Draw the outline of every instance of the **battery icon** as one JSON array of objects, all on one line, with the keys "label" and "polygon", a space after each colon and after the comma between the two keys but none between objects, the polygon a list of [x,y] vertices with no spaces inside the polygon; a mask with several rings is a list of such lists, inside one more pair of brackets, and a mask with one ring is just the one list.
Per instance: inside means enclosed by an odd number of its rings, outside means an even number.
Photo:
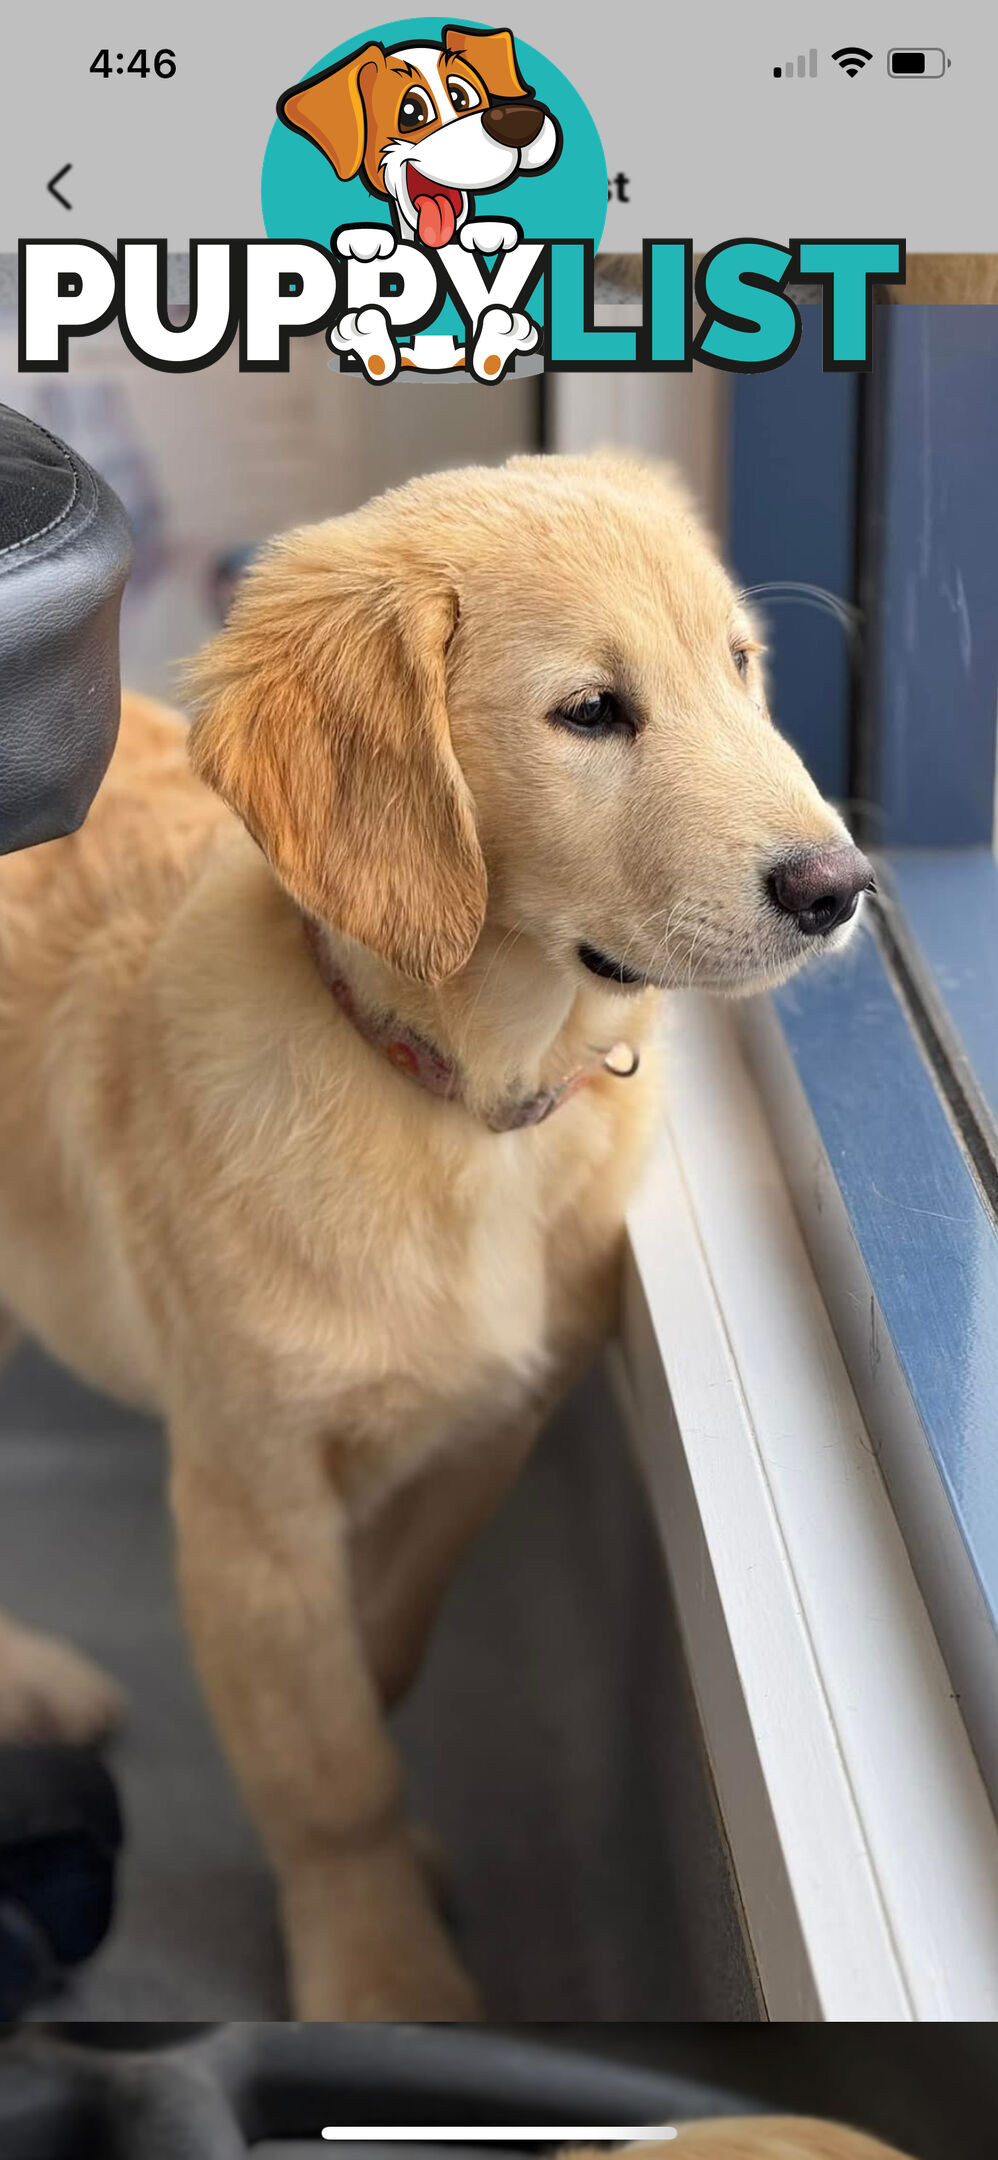
[{"label": "battery icon", "polygon": [[952,62],[940,48],[894,48],[889,51],[887,62],[889,74],[894,77],[909,79],[939,78],[944,74]]}]

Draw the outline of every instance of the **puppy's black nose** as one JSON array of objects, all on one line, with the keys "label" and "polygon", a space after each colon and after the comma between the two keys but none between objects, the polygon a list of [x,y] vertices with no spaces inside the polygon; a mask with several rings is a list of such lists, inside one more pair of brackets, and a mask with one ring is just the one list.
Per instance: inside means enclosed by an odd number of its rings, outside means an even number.
[{"label": "puppy's black nose", "polygon": [[544,108],[528,100],[519,100],[512,103],[493,105],[484,112],[482,122],[485,132],[505,148],[524,148],[535,140],[541,130],[545,116]]},{"label": "puppy's black nose", "polygon": [[853,845],[847,844],[806,847],[795,851],[774,867],[766,882],[770,900],[781,912],[792,918],[803,935],[815,937],[825,936],[854,915],[861,893],[876,889],[872,868],[866,857]]}]

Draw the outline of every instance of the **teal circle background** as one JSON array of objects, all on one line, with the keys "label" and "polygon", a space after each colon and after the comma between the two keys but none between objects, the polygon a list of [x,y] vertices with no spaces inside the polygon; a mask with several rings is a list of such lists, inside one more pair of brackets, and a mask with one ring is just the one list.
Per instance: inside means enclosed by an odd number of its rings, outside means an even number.
[{"label": "teal circle background", "polygon": [[[559,122],[563,136],[561,154],[552,169],[536,176],[520,175],[506,187],[480,194],[476,200],[476,216],[516,219],[527,238],[601,240],[607,212],[607,174],[602,144],[588,108],[565,76],[545,56],[513,33],[522,76]],[[319,149],[276,119],[263,159],[261,194],[264,227],[269,238],[305,238],[328,248],[332,233],[343,224],[393,223],[388,199],[371,195],[360,178],[342,182]],[[320,72],[370,40],[385,46],[437,42],[453,16],[402,18],[358,33],[331,50],[304,72],[309,76]],[[464,21],[462,27],[486,29],[493,25]]]}]

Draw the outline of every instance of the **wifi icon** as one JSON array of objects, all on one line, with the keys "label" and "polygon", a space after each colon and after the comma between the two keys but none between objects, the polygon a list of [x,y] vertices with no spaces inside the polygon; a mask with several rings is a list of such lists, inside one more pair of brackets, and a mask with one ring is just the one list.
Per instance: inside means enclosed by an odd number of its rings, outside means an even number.
[{"label": "wifi icon", "polygon": [[848,76],[853,77],[859,73],[872,58],[872,54],[866,49],[856,46],[842,47],[832,54],[832,59]]}]

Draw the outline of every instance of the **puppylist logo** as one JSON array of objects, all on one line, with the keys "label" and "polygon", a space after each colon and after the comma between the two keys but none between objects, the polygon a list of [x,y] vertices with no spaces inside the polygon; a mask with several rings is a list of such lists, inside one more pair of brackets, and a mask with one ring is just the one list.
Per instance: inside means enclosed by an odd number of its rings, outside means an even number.
[{"label": "puppylist logo", "polygon": [[120,240],[114,253],[92,241],[20,241],[19,365],[26,372],[65,371],[71,342],[117,320],[125,343],[144,365],[179,374],[212,365],[238,336],[242,371],[286,371],[292,338],[324,330],[334,365],[381,388],[403,375],[497,385],[517,370],[682,372],[698,362],[734,372],[765,372],[791,359],[801,337],[800,313],[787,288],[798,283],[821,288],[824,368],[858,372],[870,367],[873,285],[904,281],[905,245],[902,239],[733,239],[713,247],[695,266],[691,239],[644,240],[641,327],[596,326],[593,305],[594,264],[608,206],[606,165],[596,125],[578,92],[553,62],[510,30],[417,16],[369,29],[326,54],[279,96],[261,173],[265,240],[203,240],[190,243],[190,301],[183,324],[169,318],[166,240]]},{"label": "puppylist logo", "polygon": [[[344,268],[344,309],[327,333],[332,350],[378,385],[390,381],[404,368],[427,374],[463,372],[486,384],[501,381],[519,355],[541,347],[541,306],[528,313],[531,296],[542,281],[544,242],[524,234],[559,229],[593,241],[603,229],[607,181],[600,139],[585,106],[559,71],[505,28],[481,29],[422,18],[386,26],[363,42],[350,41],[278,99],[278,121],[263,166],[263,208],[268,233],[294,232],[341,212],[328,244]],[[553,181],[539,196],[534,192],[547,174]],[[327,163],[317,175],[316,150]]]}]

